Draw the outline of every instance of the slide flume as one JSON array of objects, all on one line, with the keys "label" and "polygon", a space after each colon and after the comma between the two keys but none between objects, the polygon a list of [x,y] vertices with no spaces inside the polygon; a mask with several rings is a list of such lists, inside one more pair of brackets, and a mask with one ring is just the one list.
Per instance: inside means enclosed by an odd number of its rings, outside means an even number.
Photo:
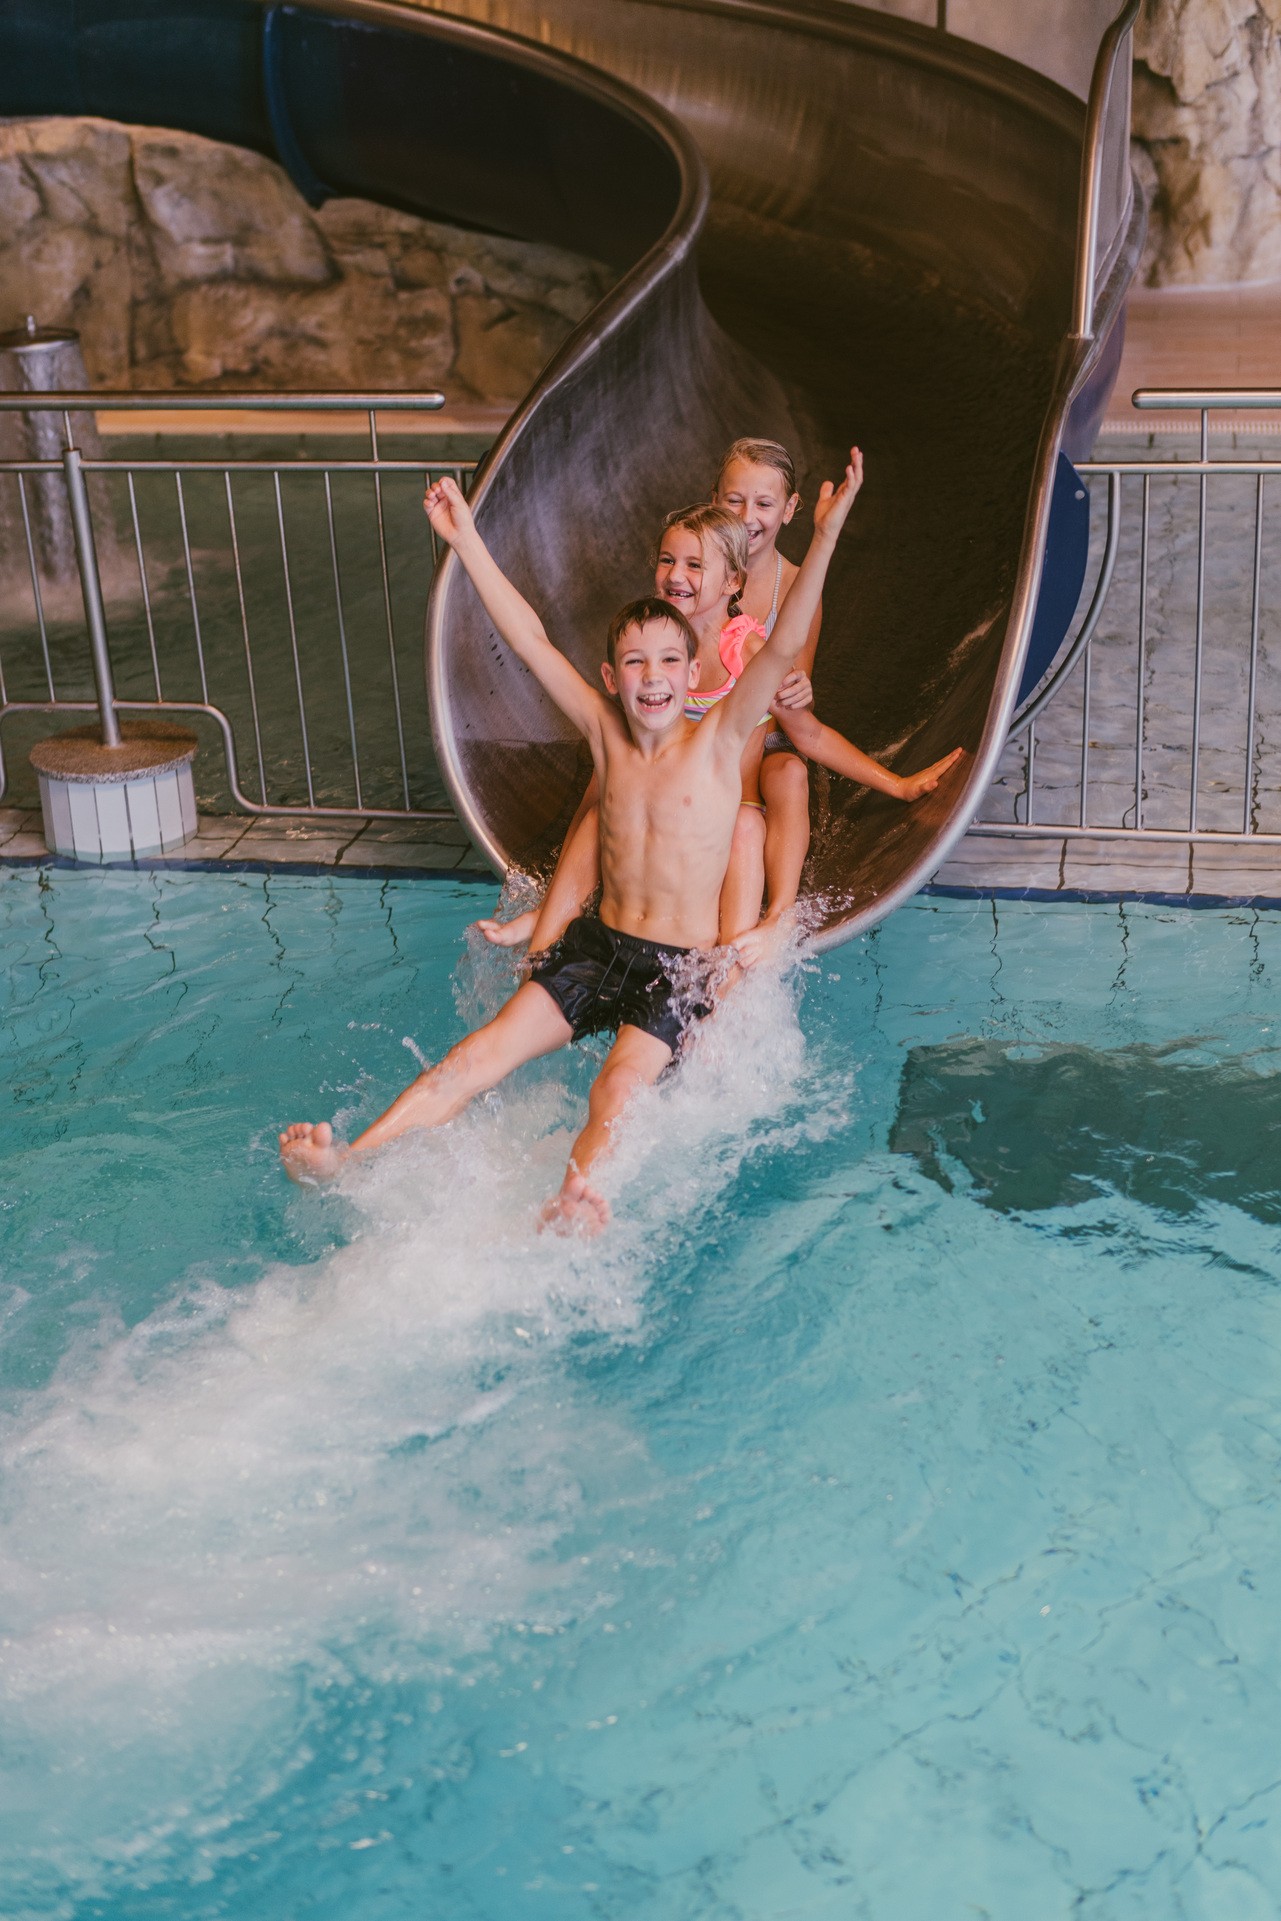
[{"label": "slide flume", "polygon": [[[620,279],[543,373],[484,463],[474,499],[484,536],[582,670],[596,674],[609,612],[648,584],[652,539],[667,509],[707,495],[718,450],[741,433],[772,435],[794,448],[809,496],[857,440],[869,478],[829,583],[815,682],[818,714],[871,752],[909,770],[962,745],[966,759],[935,794],[911,809],[815,774],[815,839],[807,877],[823,946],[865,929],[917,889],[974,817],[1000,752],[1026,671],[1055,492],[1063,457],[1088,451],[1119,351],[1121,310],[1143,233],[1128,166],[1127,6],[1104,39],[1089,107],[1028,69],[952,36],[833,0],[471,0],[413,7],[355,0],[269,7],[254,0],[12,0],[0,29],[0,112],[89,112],[194,131],[274,153],[311,197],[350,192],[465,225],[575,248],[613,265]],[[548,864],[587,778],[582,747],[530,677],[501,648],[459,569],[447,558],[433,588],[426,645],[437,749],[457,809],[498,870]]]}]

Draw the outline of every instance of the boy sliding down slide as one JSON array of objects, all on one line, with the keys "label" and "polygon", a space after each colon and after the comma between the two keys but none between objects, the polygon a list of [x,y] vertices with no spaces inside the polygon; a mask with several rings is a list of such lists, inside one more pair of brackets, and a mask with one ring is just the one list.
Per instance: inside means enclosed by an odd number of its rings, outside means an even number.
[{"label": "boy sliding down slide", "polygon": [[542,1212],[545,1223],[596,1232],[609,1222],[607,1202],[589,1182],[595,1163],[609,1151],[615,1124],[634,1091],[659,1079],[695,1022],[709,1014],[719,901],[741,796],[740,762],[745,744],[804,643],[838,536],[862,483],[862,456],[855,448],[839,489],[826,482],[814,511],[814,538],[770,638],[745,668],[729,695],[698,725],[685,718],[686,693],[697,682],[696,640],[684,615],[660,599],[642,599],[622,609],[610,626],[602,677],[609,699],[590,685],[549,640],[537,615],[493,562],[456,483],[446,478],[428,490],[424,504],[434,531],[455,549],[498,632],[587,740],[599,781],[601,896],[599,916],[575,919],[497,1016],[453,1047],[347,1148],[335,1144],[329,1123],[293,1125],[278,1137],[285,1169],[296,1181],[329,1179],[349,1153],[376,1149],[409,1129],[441,1126],[520,1066],[591,1032],[617,1030],[616,1039],[590,1092],[588,1121],[573,1148],[561,1190]]}]

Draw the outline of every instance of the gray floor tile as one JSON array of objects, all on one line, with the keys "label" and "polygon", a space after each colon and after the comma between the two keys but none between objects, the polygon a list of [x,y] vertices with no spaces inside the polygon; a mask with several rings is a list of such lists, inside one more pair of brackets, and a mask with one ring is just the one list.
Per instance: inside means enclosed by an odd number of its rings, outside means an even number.
[{"label": "gray floor tile", "polygon": [[378,867],[431,870],[455,869],[464,855],[462,846],[427,843],[421,841],[401,842],[382,841],[372,842],[363,837],[345,848],[339,864],[346,867]]},{"label": "gray floor tile", "polygon": [[315,836],[289,839],[271,838],[265,835],[246,835],[236,842],[228,844],[218,851],[217,858],[233,861],[245,859],[270,862],[276,865],[335,865],[347,844],[345,839]]}]

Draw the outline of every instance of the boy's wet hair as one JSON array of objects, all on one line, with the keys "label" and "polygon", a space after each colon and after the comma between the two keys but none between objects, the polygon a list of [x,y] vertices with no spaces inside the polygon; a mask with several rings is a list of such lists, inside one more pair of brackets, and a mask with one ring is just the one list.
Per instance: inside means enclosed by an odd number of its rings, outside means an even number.
[{"label": "boy's wet hair", "polygon": [[734,441],[724,453],[718,467],[714,492],[719,493],[726,469],[737,460],[773,469],[779,474],[787,498],[797,494],[795,464],[789,452],[781,443],[764,438],[743,437]]},{"label": "boy's wet hair", "polygon": [[652,622],[665,621],[678,629],[684,640],[689,660],[695,659],[698,644],[692,626],[682,611],[658,596],[647,596],[629,602],[614,615],[607,630],[606,655],[611,666],[616,666],[616,653],[618,644],[624,634],[633,626],[642,627]]},{"label": "boy's wet hair", "polygon": [[720,553],[729,573],[737,575],[740,585],[730,602],[730,613],[736,612],[738,595],[746,583],[749,554],[749,537],[742,521],[725,509],[703,502],[673,511],[667,515],[662,524],[659,544],[661,550],[663,537],[674,528],[684,529],[696,536],[705,548],[709,539]]}]

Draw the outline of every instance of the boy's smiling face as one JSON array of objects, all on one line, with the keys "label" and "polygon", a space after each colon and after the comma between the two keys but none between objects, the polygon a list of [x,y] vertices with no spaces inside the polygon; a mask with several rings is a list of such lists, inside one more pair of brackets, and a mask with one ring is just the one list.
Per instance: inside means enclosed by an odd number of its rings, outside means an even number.
[{"label": "boy's smiling face", "polygon": [[618,698],[635,739],[661,736],[683,719],[686,693],[698,682],[699,662],[691,660],[685,633],[672,620],[658,619],[630,625],[616,642],[614,663],[604,662],[601,671],[606,689]]}]

